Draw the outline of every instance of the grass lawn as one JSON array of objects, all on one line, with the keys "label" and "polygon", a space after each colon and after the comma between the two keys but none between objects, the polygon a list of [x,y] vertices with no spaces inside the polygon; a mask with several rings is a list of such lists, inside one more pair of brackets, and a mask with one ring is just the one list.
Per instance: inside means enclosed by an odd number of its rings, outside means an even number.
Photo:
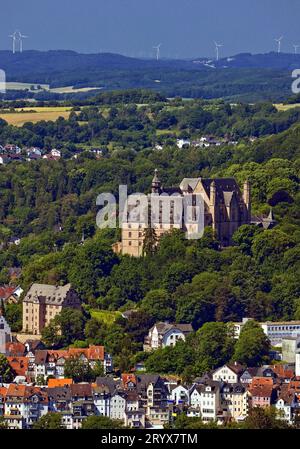
[{"label": "grass lawn", "polygon": [[96,319],[100,321],[105,323],[105,324],[109,325],[113,324],[118,316],[121,316],[121,313],[117,311],[116,312],[112,311],[100,310],[91,309],[90,312],[91,316]]},{"label": "grass lawn", "polygon": [[177,135],[181,132],[177,129],[173,129],[169,130],[156,130],[156,134],[157,136],[164,135]]}]

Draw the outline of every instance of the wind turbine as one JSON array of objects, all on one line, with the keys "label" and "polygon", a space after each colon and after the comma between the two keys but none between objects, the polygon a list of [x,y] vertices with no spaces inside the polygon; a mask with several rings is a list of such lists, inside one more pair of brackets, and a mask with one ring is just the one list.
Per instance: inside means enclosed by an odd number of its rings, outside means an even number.
[{"label": "wind turbine", "polygon": [[18,47],[21,54],[23,51],[23,39],[29,37],[25,35],[24,35],[19,31],[17,30],[11,35],[8,36],[11,37],[13,41],[13,54],[15,54],[17,50]]},{"label": "wind turbine", "polygon": [[219,48],[223,47],[223,44],[219,44],[215,41],[214,40],[216,55],[216,60],[219,61]]},{"label": "wind turbine", "polygon": [[158,45],[153,47],[156,51],[156,57],[157,61],[159,60],[160,56],[160,49],[162,45],[161,43],[159,44]]},{"label": "wind turbine", "polygon": [[300,45],[293,44],[295,45],[293,45],[295,54],[296,56],[298,53],[298,49],[300,46]]},{"label": "wind turbine", "polygon": [[279,37],[281,38],[275,39],[275,42],[279,43],[278,44],[278,54],[280,54],[281,50],[281,42],[283,38],[283,36]]}]

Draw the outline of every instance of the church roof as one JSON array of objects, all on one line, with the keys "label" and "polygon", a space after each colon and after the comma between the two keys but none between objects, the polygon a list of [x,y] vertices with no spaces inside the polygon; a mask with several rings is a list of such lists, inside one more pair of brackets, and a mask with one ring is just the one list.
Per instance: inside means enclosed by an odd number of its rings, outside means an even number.
[{"label": "church roof", "polygon": [[[218,199],[223,202],[224,200],[224,192],[228,192],[230,193],[234,192],[239,195],[240,195],[240,190],[238,185],[235,179],[233,178],[218,178],[212,179],[208,178],[206,179],[200,179],[200,183],[201,182],[206,193],[209,198],[210,196],[210,192],[211,184],[214,182],[216,190],[217,199]],[[227,199],[228,201],[228,196]]]},{"label": "church roof", "polygon": [[187,191],[192,190],[193,192],[198,183],[201,179],[200,177],[198,178],[184,178],[181,183],[180,186],[181,191]]}]

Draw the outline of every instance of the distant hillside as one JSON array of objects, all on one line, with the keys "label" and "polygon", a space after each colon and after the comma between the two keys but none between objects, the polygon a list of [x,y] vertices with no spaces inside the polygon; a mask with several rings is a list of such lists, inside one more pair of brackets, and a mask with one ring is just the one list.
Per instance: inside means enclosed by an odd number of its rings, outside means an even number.
[{"label": "distant hillside", "polygon": [[217,65],[218,67],[241,68],[256,68],[261,69],[265,68],[270,69],[287,70],[291,71],[296,68],[300,68],[300,54],[296,55],[295,54],[270,52],[266,54],[259,54],[253,55],[249,53],[243,53],[232,57],[221,59]]},{"label": "distant hillside", "polygon": [[[60,50],[41,52],[32,50],[14,54],[9,51],[0,51],[1,69],[5,70],[8,81],[13,82],[49,84],[52,88],[65,86],[86,87],[96,87],[106,90],[140,88],[153,89],[169,96],[214,98],[223,97],[230,100],[243,100],[247,101],[270,100],[279,101],[291,96],[291,70],[300,67],[300,55],[271,53],[258,55],[241,54],[228,58],[224,58],[217,62],[206,58],[197,58],[193,60],[149,60],[130,58],[120,55],[107,53],[101,54],[81,54],[71,51]],[[12,98],[35,95],[27,93],[14,93]]]}]

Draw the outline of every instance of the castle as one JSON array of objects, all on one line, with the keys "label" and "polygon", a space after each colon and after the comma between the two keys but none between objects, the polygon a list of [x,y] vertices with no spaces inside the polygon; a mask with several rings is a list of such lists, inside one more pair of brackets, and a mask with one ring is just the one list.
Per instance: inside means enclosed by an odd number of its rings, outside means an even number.
[{"label": "castle", "polygon": [[27,334],[40,335],[44,327],[46,327],[55,316],[61,312],[63,308],[70,308],[81,309],[81,303],[79,297],[70,284],[63,286],[57,286],[42,284],[32,284],[28,292],[23,300],[23,332]]},{"label": "castle", "polygon": [[[203,227],[211,226],[215,232],[216,237],[223,247],[231,245],[234,232],[242,225],[251,223],[251,191],[249,181],[244,182],[243,192],[241,192],[237,183],[234,178],[218,178],[214,179],[192,178],[184,178],[178,188],[163,188],[156,169],[152,184],[151,194],[146,197],[151,209],[151,225],[155,232],[158,239],[165,233],[173,229],[181,229],[190,233],[197,232],[199,224],[192,220],[181,220],[177,213],[184,200],[189,200],[190,208],[189,213],[192,217],[196,216],[196,198],[201,196],[203,206],[202,215]],[[122,227],[122,241],[114,246],[114,250],[120,253],[137,257],[142,256],[145,230],[148,226],[146,214],[142,216],[137,214],[136,218],[128,220],[129,212],[135,207],[127,205],[125,220],[123,214]],[[136,195],[136,203],[141,202],[142,195]]]}]

